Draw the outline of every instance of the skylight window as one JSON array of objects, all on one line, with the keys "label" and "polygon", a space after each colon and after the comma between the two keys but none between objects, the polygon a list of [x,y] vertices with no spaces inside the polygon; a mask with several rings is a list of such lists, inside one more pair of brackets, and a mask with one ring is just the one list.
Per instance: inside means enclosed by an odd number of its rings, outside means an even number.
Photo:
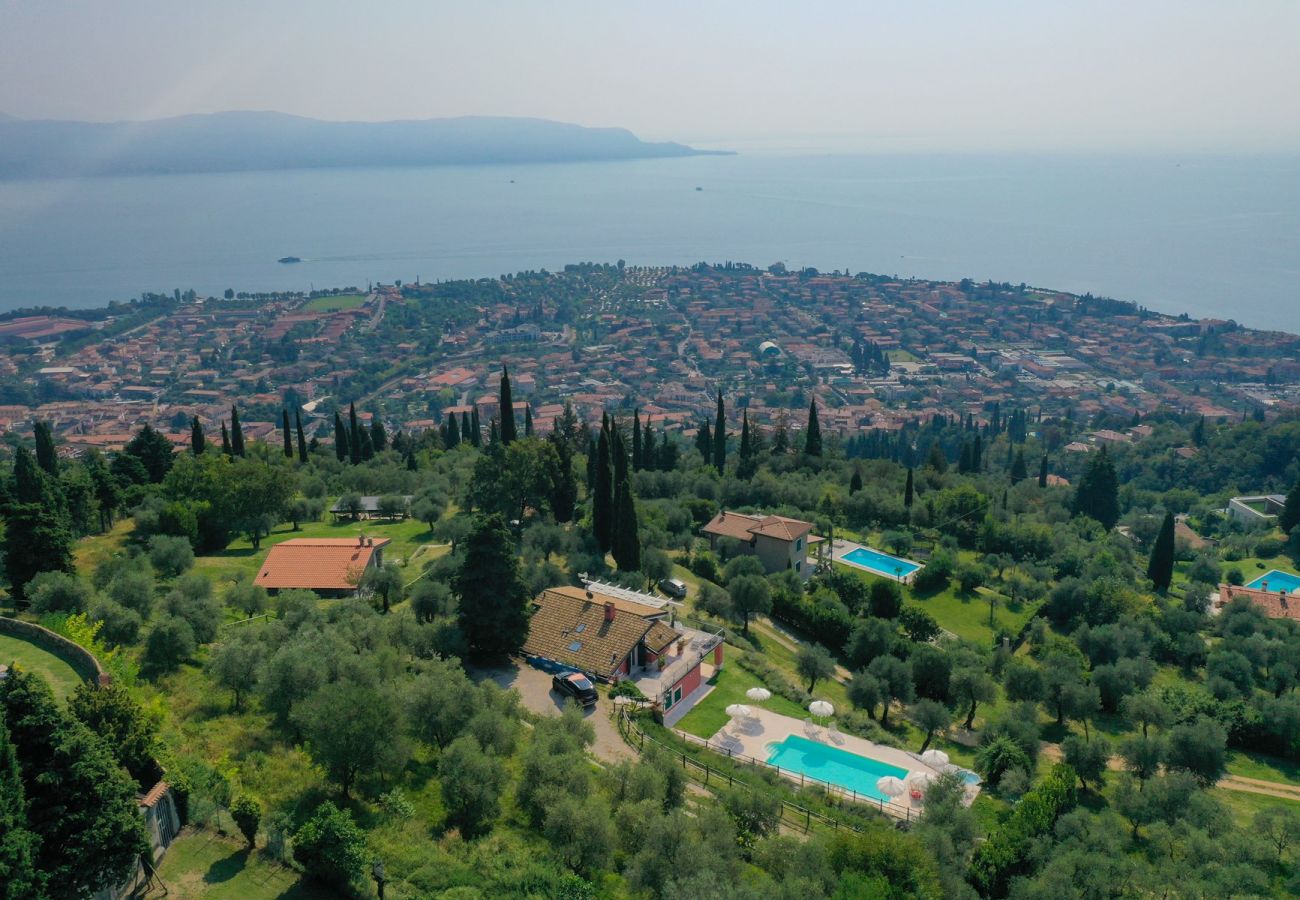
[{"label": "skylight window", "polygon": [[568,649],[573,652],[576,652],[580,650],[582,646],[581,642],[577,641],[573,641],[568,645]]},{"label": "skylight window", "polygon": [[586,623],[578,623],[574,629],[575,633],[582,633],[585,629],[587,627]]}]

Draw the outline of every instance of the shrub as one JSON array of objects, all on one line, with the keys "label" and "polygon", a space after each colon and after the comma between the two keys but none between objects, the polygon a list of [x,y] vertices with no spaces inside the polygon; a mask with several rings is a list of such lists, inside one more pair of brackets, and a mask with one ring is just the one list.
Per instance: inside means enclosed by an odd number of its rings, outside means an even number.
[{"label": "shrub", "polygon": [[1244,584],[1244,576],[1240,568],[1234,566],[1228,569],[1226,575],[1226,580],[1229,585],[1240,586]]},{"label": "shrub", "polygon": [[335,806],[332,802],[326,801],[319,806],[313,816],[300,827],[294,837],[294,857],[303,867],[309,877],[343,891],[362,874],[367,859],[365,834],[354,822],[350,813]]},{"label": "shrub", "polygon": [[230,808],[231,815],[236,825],[250,847],[254,846],[259,828],[261,817],[261,806],[255,799],[242,794],[234,800]]},{"label": "shrub", "polygon": [[709,550],[700,550],[693,555],[690,561],[690,571],[704,581],[717,583],[720,579],[717,558]]},{"label": "shrub", "polygon": [[1076,797],[1074,771],[1067,765],[1058,765],[1036,786],[1025,794],[1006,819],[988,835],[988,839],[977,847],[969,868],[968,878],[982,896],[1005,897],[1011,879],[1028,868],[1034,845],[1053,828],[1061,815],[1073,807]]},{"label": "shrub", "polygon": [[104,597],[94,603],[89,612],[90,621],[101,623],[100,636],[110,646],[118,646],[126,644],[133,644],[138,640],[143,621],[138,613]]},{"label": "shrub", "polygon": [[625,679],[617,683],[610,689],[609,694],[610,698],[626,697],[639,701],[643,701],[647,699],[645,695],[631,679]]},{"label": "shrub", "polygon": [[194,555],[190,540],[184,537],[162,534],[158,534],[150,538],[148,545],[148,555],[153,568],[164,577],[175,577],[191,568],[194,562]]},{"label": "shrub", "polygon": [[93,595],[90,585],[77,576],[59,571],[39,573],[31,580],[25,590],[33,611],[39,614],[58,612],[76,613],[85,611],[92,601]]},{"label": "shrub", "polygon": [[185,661],[192,657],[197,647],[193,631],[189,623],[180,618],[172,616],[163,619],[154,626],[146,639],[142,662],[142,668],[153,674],[163,674],[175,671]]}]

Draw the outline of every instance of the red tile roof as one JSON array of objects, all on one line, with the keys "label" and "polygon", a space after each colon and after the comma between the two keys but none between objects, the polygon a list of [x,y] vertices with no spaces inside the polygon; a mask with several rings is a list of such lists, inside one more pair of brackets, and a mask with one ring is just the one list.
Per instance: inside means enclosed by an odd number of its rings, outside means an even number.
[{"label": "red tile roof", "polygon": [[375,551],[391,542],[386,538],[368,539],[365,546],[360,545],[360,539],[346,538],[301,538],[288,540],[272,547],[256,579],[258,585],[271,589],[345,590],[355,589],[361,575],[369,564]]},{"label": "red tile roof", "polygon": [[749,515],[723,510],[701,530],[706,534],[711,534],[747,541],[757,534],[788,542],[792,542],[809,532],[813,526],[809,522],[776,515],[764,516]]}]

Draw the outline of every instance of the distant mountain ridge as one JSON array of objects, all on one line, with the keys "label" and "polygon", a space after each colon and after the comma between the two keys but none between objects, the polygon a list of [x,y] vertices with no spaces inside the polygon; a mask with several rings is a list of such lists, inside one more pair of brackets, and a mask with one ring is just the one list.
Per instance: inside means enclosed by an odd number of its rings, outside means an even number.
[{"label": "distant mountain ridge", "polygon": [[225,112],[137,122],[94,123],[71,121],[17,119],[0,113],[0,179],[65,176],[221,172],[336,167],[372,167],[588,161],[690,156],[711,153],[673,142],[645,142],[623,128],[594,128],[536,118],[468,117],[378,122],[339,122],[318,120],[273,112]]}]

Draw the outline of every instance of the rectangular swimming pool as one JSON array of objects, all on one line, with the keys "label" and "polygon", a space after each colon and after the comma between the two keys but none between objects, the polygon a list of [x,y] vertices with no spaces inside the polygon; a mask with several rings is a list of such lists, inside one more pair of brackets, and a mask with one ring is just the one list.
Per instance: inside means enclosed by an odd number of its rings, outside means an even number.
[{"label": "rectangular swimming pool", "polygon": [[845,554],[840,560],[875,574],[900,580],[906,580],[922,567],[921,564],[863,547],[858,547]]},{"label": "rectangular swimming pool", "polygon": [[1289,594],[1300,588],[1300,576],[1278,570],[1272,570],[1260,576],[1245,586],[1249,589],[1256,590],[1263,590],[1266,582],[1268,591],[1273,592],[1284,591]]},{"label": "rectangular swimming pool", "polygon": [[780,742],[770,745],[771,752],[767,760],[769,764],[853,791],[859,795],[882,801],[891,800],[877,789],[876,782],[882,777],[890,775],[904,780],[908,774],[907,770],[833,746],[823,744],[798,735],[790,735]]}]

